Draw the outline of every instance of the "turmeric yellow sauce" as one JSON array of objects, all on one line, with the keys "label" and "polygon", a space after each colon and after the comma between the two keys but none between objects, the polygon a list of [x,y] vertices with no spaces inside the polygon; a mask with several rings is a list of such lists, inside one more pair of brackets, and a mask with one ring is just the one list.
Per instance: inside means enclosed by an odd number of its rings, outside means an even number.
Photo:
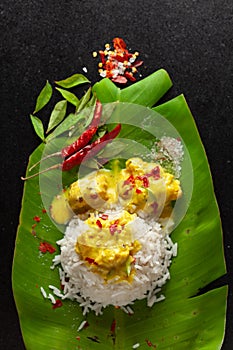
[{"label": "turmeric yellow sauce", "polygon": [[[178,199],[182,193],[179,181],[171,174],[165,171],[159,164],[146,162],[139,158],[132,158],[127,160],[124,169],[120,169],[116,166],[113,170],[101,169],[90,174],[72,184],[69,189],[58,196],[53,201],[51,207],[51,216],[58,224],[64,224],[68,222],[74,214],[78,215],[85,214],[89,215],[85,222],[89,228],[86,232],[81,233],[78,237],[75,248],[76,251],[94,273],[97,273],[106,281],[113,278],[115,282],[124,280],[132,281],[134,274],[134,255],[140,250],[141,246],[139,242],[133,239],[131,232],[129,223],[133,221],[136,216],[141,213],[146,217],[161,218],[165,218],[170,216],[172,211],[172,202]],[[116,208],[121,208],[121,214],[115,219],[111,219],[105,212]]]},{"label": "turmeric yellow sauce", "polygon": [[130,228],[127,224],[135,218],[135,214],[131,215],[125,210],[119,218],[109,219],[108,214],[101,215],[97,217],[93,214],[85,221],[88,225],[89,229],[78,237],[75,249],[76,251],[81,257],[90,267],[92,271],[98,273],[106,280],[114,278],[118,282],[124,280],[131,281],[134,274],[134,271],[132,263],[134,262],[134,254],[140,250],[141,246],[139,242],[133,239]]}]

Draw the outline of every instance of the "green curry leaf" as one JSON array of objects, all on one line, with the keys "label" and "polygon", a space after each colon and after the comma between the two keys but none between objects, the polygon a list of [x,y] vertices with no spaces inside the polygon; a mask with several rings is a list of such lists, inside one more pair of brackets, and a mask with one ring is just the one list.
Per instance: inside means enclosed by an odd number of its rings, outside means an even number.
[{"label": "green curry leaf", "polygon": [[67,100],[60,100],[55,106],[51,114],[47,131],[45,132],[48,133],[55,127],[64,119],[66,112],[67,104]]},{"label": "green curry leaf", "polygon": [[60,92],[61,94],[65,99],[76,107],[77,107],[80,101],[79,100],[77,96],[69,91],[59,88],[56,87],[56,90]]},{"label": "green curry leaf", "polygon": [[85,107],[90,100],[92,91],[91,86],[86,92],[82,98],[80,99],[80,103],[77,107],[76,111],[78,112],[85,108]]},{"label": "green curry leaf", "polygon": [[71,88],[77,86],[81,84],[87,83],[91,83],[90,82],[84,75],[80,74],[75,74],[63,80],[57,81],[55,81],[56,84],[64,88]]},{"label": "green curry leaf", "polygon": [[37,117],[33,115],[30,115],[31,121],[34,129],[36,133],[43,142],[44,142],[45,138],[44,133],[44,129],[42,121]]},{"label": "green curry leaf", "polygon": [[33,113],[34,114],[41,110],[50,100],[52,95],[52,87],[48,81],[47,81],[45,85],[41,91],[38,97],[37,98],[35,109]]}]

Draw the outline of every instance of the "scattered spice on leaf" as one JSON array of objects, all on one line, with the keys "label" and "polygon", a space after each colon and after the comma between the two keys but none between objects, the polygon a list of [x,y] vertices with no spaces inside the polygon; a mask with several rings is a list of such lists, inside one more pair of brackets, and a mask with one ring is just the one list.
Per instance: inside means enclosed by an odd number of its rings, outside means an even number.
[{"label": "scattered spice on leaf", "polygon": [[63,305],[61,300],[59,299],[58,298],[55,302],[55,304],[53,304],[52,309],[55,309],[61,307]]},{"label": "scattered spice on leaf", "polygon": [[41,220],[42,219],[38,216],[34,216],[33,219],[35,221],[39,223]]},{"label": "scattered spice on leaf", "polygon": [[116,320],[114,319],[111,325],[111,329],[110,329],[112,333],[115,333],[116,327]]},{"label": "scattered spice on leaf", "polygon": [[40,242],[39,249],[42,253],[50,252],[48,253],[53,254],[56,250],[50,243],[46,242]]},{"label": "scattered spice on leaf", "polygon": [[42,211],[43,214],[47,213],[47,210],[43,208]]},{"label": "scattered spice on leaf", "polygon": [[93,57],[97,57],[99,52],[100,59],[102,61],[98,63],[99,68],[98,73],[99,71],[100,76],[104,78],[110,78],[113,82],[121,84],[126,84],[129,80],[133,82],[137,80],[134,75],[138,72],[137,68],[143,64],[143,61],[137,59],[139,55],[139,52],[130,53],[127,48],[125,41],[121,38],[117,37],[113,39],[113,48],[112,50],[110,44],[105,44],[105,50],[101,50],[100,49],[98,53],[93,51]]},{"label": "scattered spice on leaf", "polygon": [[147,344],[149,347],[154,347],[152,348],[156,349],[156,345],[151,342],[151,341],[147,339],[145,340]]}]

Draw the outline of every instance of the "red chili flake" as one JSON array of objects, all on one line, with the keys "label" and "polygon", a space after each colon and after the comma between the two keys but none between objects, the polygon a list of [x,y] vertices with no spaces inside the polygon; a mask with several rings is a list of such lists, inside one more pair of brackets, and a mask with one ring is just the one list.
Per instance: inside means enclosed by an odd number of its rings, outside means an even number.
[{"label": "red chili flake", "polygon": [[143,182],[143,186],[146,188],[149,187],[149,181],[147,176],[138,176],[135,178]]},{"label": "red chili flake", "polygon": [[99,217],[101,217],[101,219],[106,220],[108,219],[108,215],[107,214],[103,214]]},{"label": "red chili flake", "polygon": [[[99,66],[99,72],[101,77],[105,77],[110,78],[113,82],[121,84],[126,84],[128,80],[135,81],[136,79],[134,76],[135,73],[137,73],[137,68],[143,64],[143,61],[137,60],[139,52],[131,53],[127,50],[127,46],[125,42],[122,38],[113,38],[113,48],[112,50],[109,44],[105,44],[105,50],[99,50],[100,61]],[[93,52],[93,57],[97,57],[97,52]]]},{"label": "red chili flake", "polygon": [[117,224],[111,224],[109,228],[111,236],[112,235],[114,235],[114,234],[117,230]]},{"label": "red chili flake", "polygon": [[44,207],[42,210],[43,215],[44,214],[48,212],[47,211]]},{"label": "red chili flake", "polygon": [[93,258],[86,257],[85,260],[86,261],[90,264],[98,265]]},{"label": "red chili flake", "polygon": [[48,253],[53,254],[56,250],[52,245],[47,242],[40,242],[39,249],[42,253],[50,252]]},{"label": "red chili flake", "polygon": [[110,330],[112,333],[115,333],[116,327],[116,321],[115,318],[112,322]]},{"label": "red chili flake", "polygon": [[53,303],[52,309],[55,309],[61,307],[63,305],[61,300],[59,299],[57,299],[55,303],[54,305]]},{"label": "red chili flake", "polygon": [[127,78],[123,76],[118,76],[115,78],[110,79],[115,83],[124,84],[128,83],[127,82]]},{"label": "red chili flake", "polygon": [[32,229],[33,229],[38,225],[36,223],[32,225]]},{"label": "red chili flake", "polygon": [[137,188],[136,191],[137,194],[141,194],[143,192],[141,190]]},{"label": "red chili flake", "polygon": [[146,342],[149,347],[157,348],[156,347],[156,345],[155,345],[150,341],[147,339],[145,339]]},{"label": "red chili flake", "polygon": [[153,170],[152,168],[151,174],[155,180],[159,179],[160,177],[160,170],[159,166],[156,166]]},{"label": "red chili flake", "polygon": [[136,81],[136,78],[134,77],[132,72],[127,72],[126,70],[125,75],[125,77],[130,80],[134,82]]},{"label": "red chili flake", "polygon": [[80,336],[77,336],[76,338],[79,342],[81,338],[80,337]]},{"label": "red chili flake", "polygon": [[41,220],[42,219],[38,216],[34,216],[33,219],[35,221],[39,223]]},{"label": "red chili flake", "polygon": [[134,186],[135,182],[135,179],[133,175],[131,175],[124,181],[123,185],[125,186],[126,185],[133,184]]},{"label": "red chili flake", "polygon": [[145,175],[143,178],[143,186],[146,188],[150,187],[149,186],[149,181],[147,177]]},{"label": "red chili flake", "polygon": [[100,220],[97,220],[96,223],[99,228],[102,229],[102,224]]}]

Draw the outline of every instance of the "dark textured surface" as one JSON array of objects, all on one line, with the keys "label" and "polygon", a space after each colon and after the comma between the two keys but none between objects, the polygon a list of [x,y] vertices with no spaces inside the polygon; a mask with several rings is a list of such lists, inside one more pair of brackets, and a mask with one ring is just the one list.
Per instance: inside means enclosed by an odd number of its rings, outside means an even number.
[{"label": "dark textured surface", "polygon": [[38,0],[10,1],[3,0],[0,5],[1,67],[1,172],[1,217],[1,269],[1,305],[0,310],[1,328],[0,348],[7,350],[24,350],[18,320],[11,290],[11,268],[23,186],[19,176],[24,174],[29,155],[39,142],[31,128],[29,116],[33,109],[35,100],[46,79],[50,80],[61,79],[76,72],[82,72],[82,67],[87,67],[89,78],[93,81],[99,79],[96,72],[96,61],[92,59],[91,51],[100,49],[115,36],[122,36],[133,50],[139,50],[145,63],[142,71],[144,76],[162,67],[168,71],[175,85],[165,98],[169,98],[184,93],[194,116],[207,153],[213,177],[216,195],[219,204],[223,226],[226,258],[229,275],[224,280],[230,284],[226,338],[222,350],[232,349],[233,335],[232,275],[233,271],[232,204],[232,132],[233,98],[232,94],[233,78],[233,0],[209,1],[187,0],[131,1],[110,1],[101,3],[95,0],[77,1],[46,1]]}]

